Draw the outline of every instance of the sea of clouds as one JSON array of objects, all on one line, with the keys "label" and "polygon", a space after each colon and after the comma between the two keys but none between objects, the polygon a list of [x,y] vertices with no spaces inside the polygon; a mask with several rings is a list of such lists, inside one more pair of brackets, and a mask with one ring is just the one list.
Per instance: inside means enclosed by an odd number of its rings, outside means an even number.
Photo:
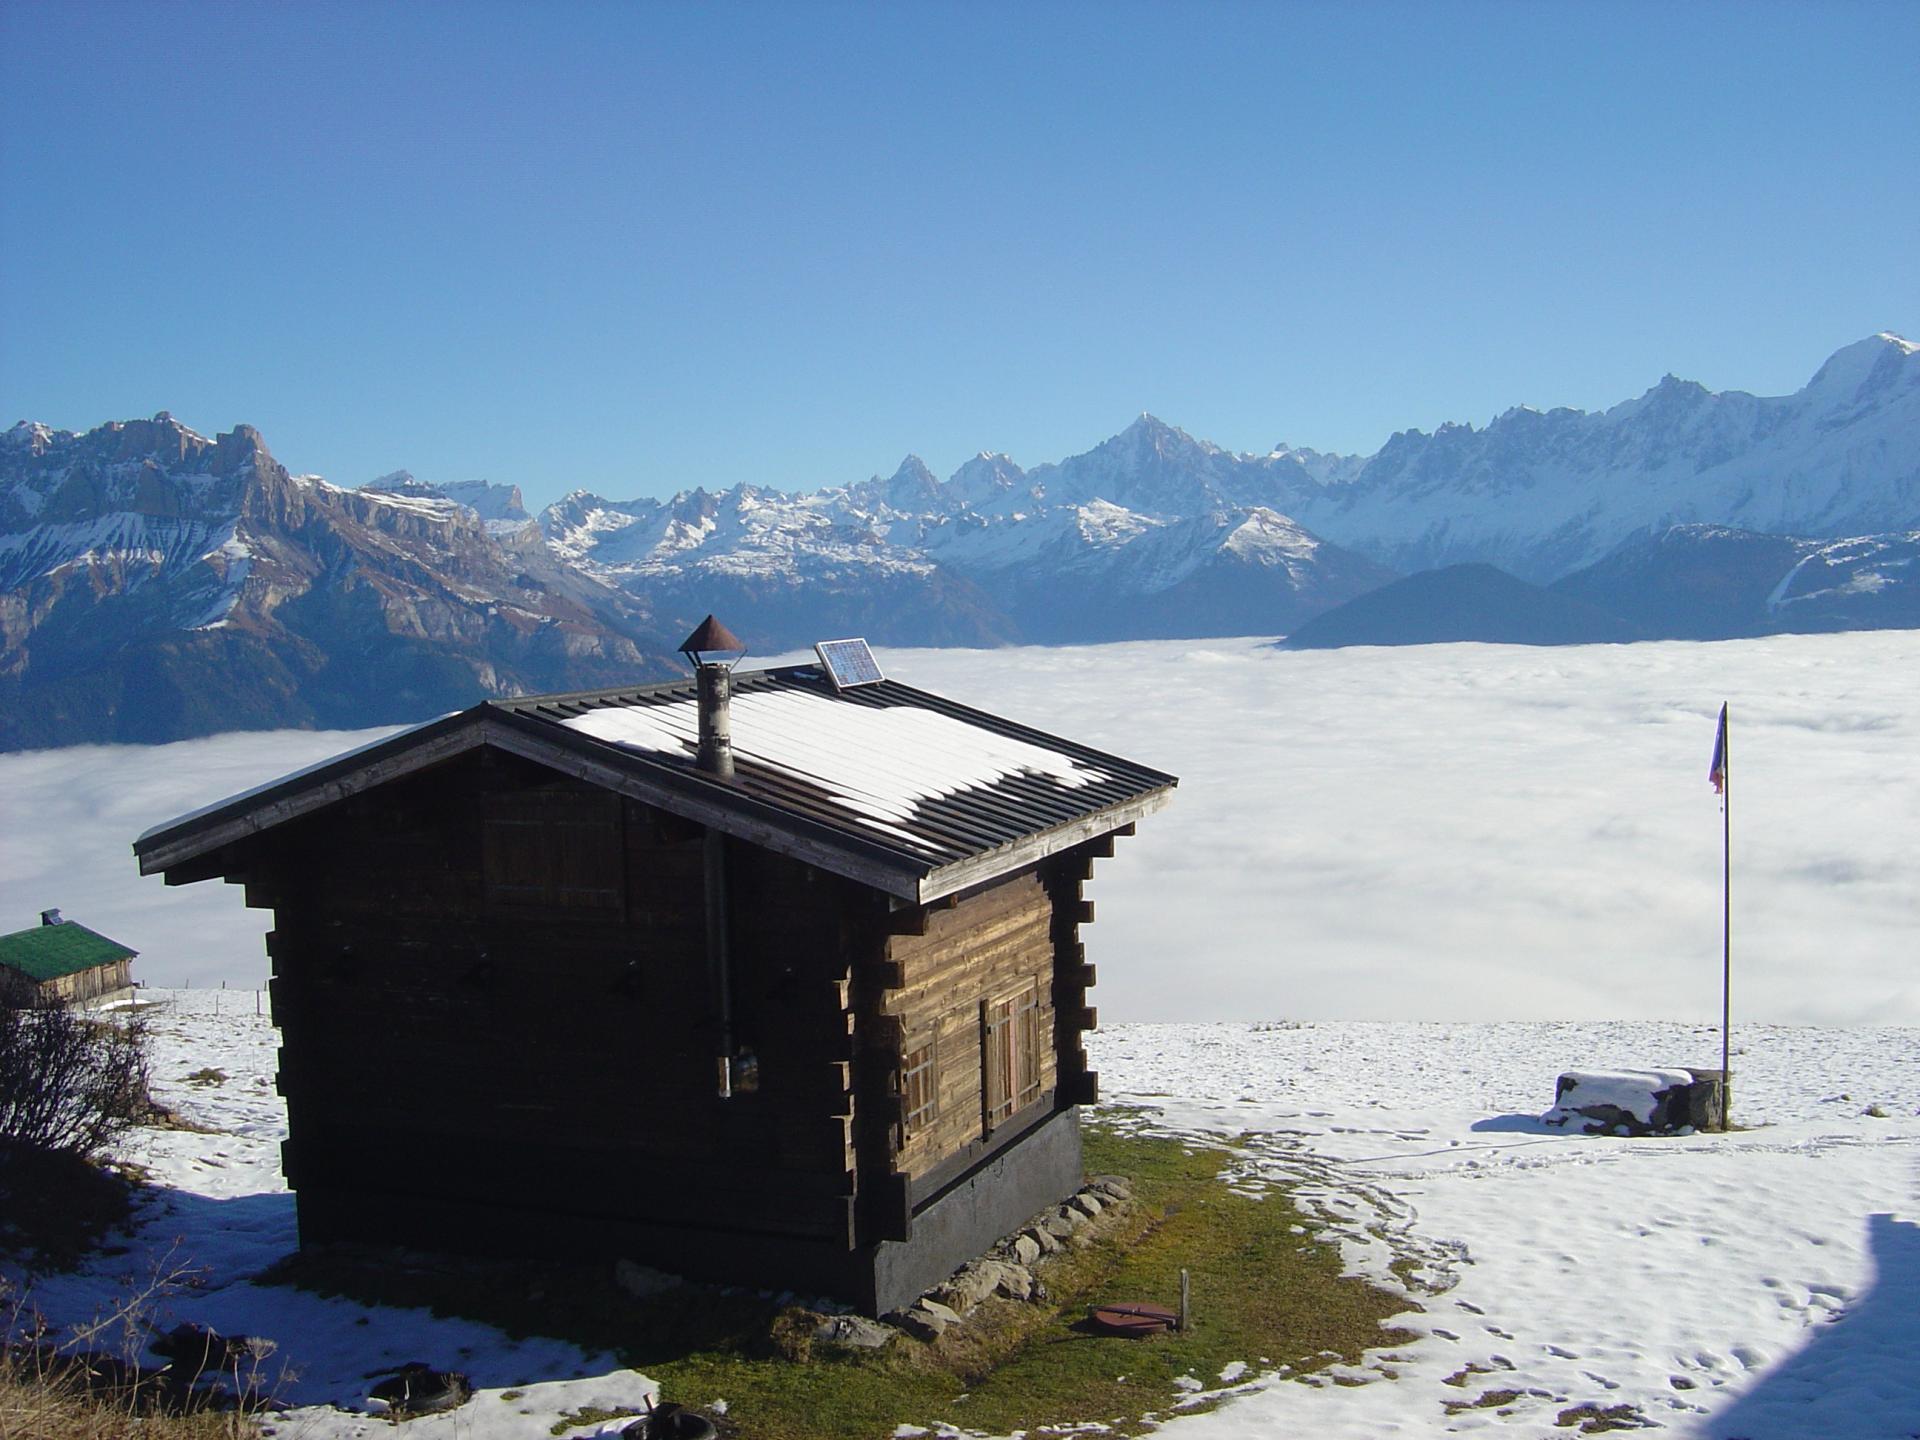
[{"label": "sea of clouds", "polygon": [[[1542,649],[1474,644],[1291,653],[1254,638],[1076,647],[880,652],[890,676],[1178,774],[1175,801],[1095,869],[1098,920],[1086,935],[1108,1021],[1258,1019],[1718,1019],[1721,988],[1721,810],[1706,776],[1720,702],[1732,704],[1734,1018],[1784,1023],[1920,1025],[1920,976],[1912,962],[1920,919],[1920,631]],[[49,905],[142,951],[135,971],[153,985],[260,984],[269,912],[245,910],[240,889],[209,883],[174,890],[139,874],[129,845],[144,829],[387,732],[237,734],[156,747],[94,746],[0,756],[0,931],[31,925]]]}]

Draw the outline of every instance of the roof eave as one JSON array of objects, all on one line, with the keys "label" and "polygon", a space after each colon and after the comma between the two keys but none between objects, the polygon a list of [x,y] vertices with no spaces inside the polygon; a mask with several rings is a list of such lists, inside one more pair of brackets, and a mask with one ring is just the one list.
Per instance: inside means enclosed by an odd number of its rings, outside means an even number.
[{"label": "roof eave", "polygon": [[239,795],[145,832],[132,843],[142,875],[158,874],[387,781],[407,775],[487,743],[479,727],[485,721],[485,704],[402,732],[378,743]]},{"label": "roof eave", "polygon": [[980,854],[949,864],[926,875],[910,898],[924,905],[1026,868],[1082,843],[1111,833],[1161,809],[1171,801],[1176,782],[1167,785]]}]

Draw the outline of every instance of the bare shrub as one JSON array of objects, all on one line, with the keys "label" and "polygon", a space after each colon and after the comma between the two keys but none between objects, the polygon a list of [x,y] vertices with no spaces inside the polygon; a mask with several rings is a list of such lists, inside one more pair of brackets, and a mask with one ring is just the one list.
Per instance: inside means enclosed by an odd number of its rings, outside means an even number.
[{"label": "bare shrub", "polygon": [[145,1027],[136,1017],[119,1024],[90,1018],[62,1003],[41,1002],[17,1007],[0,1006],[0,1143],[87,1157],[95,1154],[110,1140],[144,1118],[150,1107]]}]

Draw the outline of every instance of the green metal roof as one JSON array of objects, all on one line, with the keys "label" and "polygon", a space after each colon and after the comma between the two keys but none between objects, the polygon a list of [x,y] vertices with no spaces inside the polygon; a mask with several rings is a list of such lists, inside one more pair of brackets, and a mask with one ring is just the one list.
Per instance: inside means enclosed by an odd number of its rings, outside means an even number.
[{"label": "green metal roof", "polygon": [[0,965],[15,970],[36,983],[59,978],[138,955],[136,951],[71,921],[53,925],[43,925],[0,937]]}]

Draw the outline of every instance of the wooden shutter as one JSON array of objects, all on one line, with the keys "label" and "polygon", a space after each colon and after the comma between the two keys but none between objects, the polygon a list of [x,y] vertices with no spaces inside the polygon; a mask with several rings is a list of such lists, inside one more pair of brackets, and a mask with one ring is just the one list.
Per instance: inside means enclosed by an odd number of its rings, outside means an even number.
[{"label": "wooden shutter", "polygon": [[1031,985],[1014,995],[996,1002],[983,1002],[981,1009],[982,1059],[983,1128],[989,1133],[1039,1096],[1042,1088],[1042,1042],[1037,985]]}]

